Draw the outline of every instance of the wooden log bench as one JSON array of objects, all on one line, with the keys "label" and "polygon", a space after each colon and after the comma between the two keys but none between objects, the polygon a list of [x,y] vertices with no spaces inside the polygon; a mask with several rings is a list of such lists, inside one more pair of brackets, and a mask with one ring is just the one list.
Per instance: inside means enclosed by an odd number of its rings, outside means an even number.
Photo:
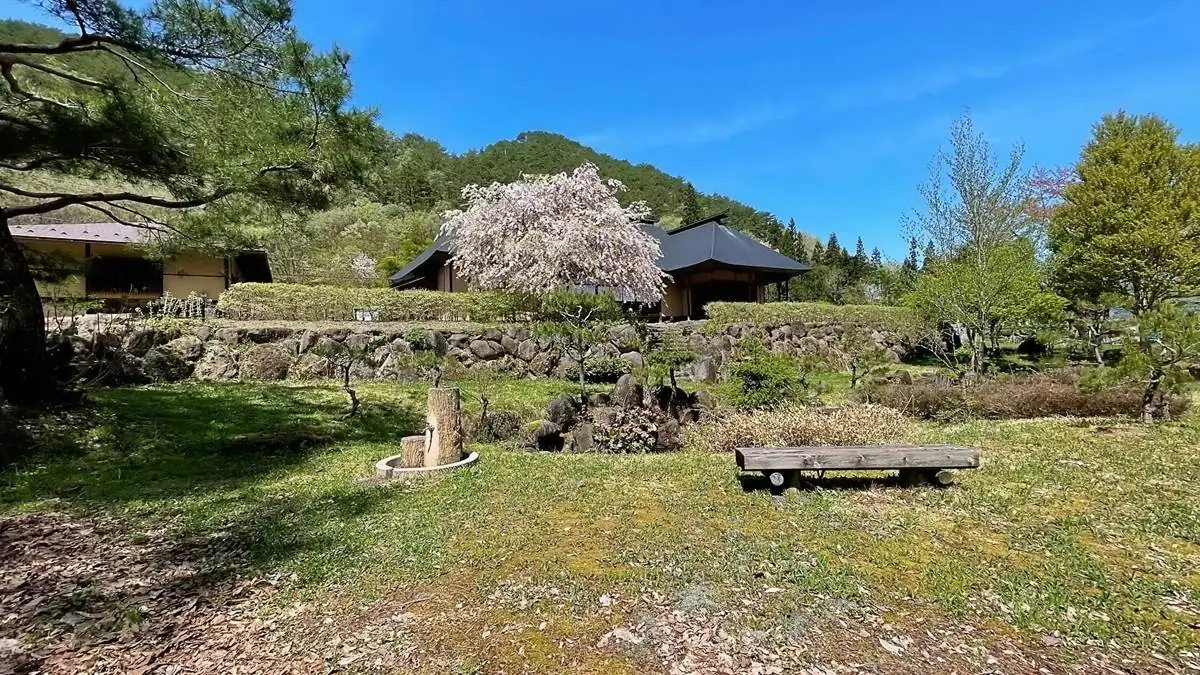
[{"label": "wooden log bench", "polygon": [[909,485],[924,482],[945,486],[953,482],[952,469],[978,468],[980,464],[979,450],[941,445],[920,446],[817,446],[774,448],[748,447],[735,449],[737,465],[742,471],[760,472],[767,477],[772,487],[778,490],[795,483],[803,471],[823,472],[833,470],[898,470],[902,481]]}]

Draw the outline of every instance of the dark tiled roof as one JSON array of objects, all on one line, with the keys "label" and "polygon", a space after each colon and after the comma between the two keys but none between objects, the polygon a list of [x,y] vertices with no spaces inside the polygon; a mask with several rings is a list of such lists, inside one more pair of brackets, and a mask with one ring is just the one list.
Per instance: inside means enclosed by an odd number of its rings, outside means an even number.
[{"label": "dark tiled roof", "polygon": [[68,224],[36,224],[30,225],[10,224],[9,228],[14,238],[24,238],[103,243],[137,243],[152,238],[162,231],[149,227],[138,227],[117,223],[102,223]]},{"label": "dark tiled roof", "polygon": [[[724,214],[715,216],[669,231],[647,223],[641,224],[642,229],[659,241],[663,253],[658,266],[668,274],[704,265],[734,267],[794,275],[809,270],[809,266],[791,259],[737,230],[723,224]],[[439,237],[432,245],[389,279],[393,286],[405,285],[430,274],[435,266],[440,267],[450,254],[449,241],[444,237]]]}]

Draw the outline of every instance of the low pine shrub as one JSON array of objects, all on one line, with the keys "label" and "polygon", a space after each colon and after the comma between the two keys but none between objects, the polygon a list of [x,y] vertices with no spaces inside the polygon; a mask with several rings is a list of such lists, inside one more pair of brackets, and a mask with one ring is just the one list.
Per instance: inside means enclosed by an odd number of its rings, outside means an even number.
[{"label": "low pine shrub", "polygon": [[736,407],[744,409],[770,408],[790,402],[816,403],[819,392],[811,377],[821,369],[823,364],[813,357],[792,357],[780,354],[757,352],[737,363],[730,372],[731,379],[737,385],[730,402]]},{"label": "low pine shrub", "polygon": [[688,446],[701,450],[719,452],[730,452],[739,447],[781,447],[815,445],[878,445],[904,441],[909,435],[908,423],[900,412],[883,406],[857,404],[836,408],[817,408],[789,404],[766,410],[730,411],[717,415],[711,422],[687,427],[686,436]]},{"label": "low pine shrub", "polygon": [[[1130,417],[1140,415],[1142,406],[1142,391],[1132,387],[1112,387],[1091,391],[1080,390],[1077,372],[1064,370],[1045,374],[1023,374],[983,380],[965,385],[955,384],[943,379],[922,379],[909,384],[884,384],[871,387],[859,395],[865,400],[895,409],[917,418],[943,420],[970,418],[999,419],[1018,419],[1059,416],[1082,417]],[[1177,415],[1185,411],[1190,404],[1186,397],[1176,397],[1171,404],[1171,414]]]},{"label": "low pine shrub", "polygon": [[[632,371],[632,367],[629,362],[619,358],[593,358],[585,361],[584,368],[584,378],[587,383],[614,383],[623,375]],[[573,381],[579,378],[578,364],[568,369],[567,378]]]}]

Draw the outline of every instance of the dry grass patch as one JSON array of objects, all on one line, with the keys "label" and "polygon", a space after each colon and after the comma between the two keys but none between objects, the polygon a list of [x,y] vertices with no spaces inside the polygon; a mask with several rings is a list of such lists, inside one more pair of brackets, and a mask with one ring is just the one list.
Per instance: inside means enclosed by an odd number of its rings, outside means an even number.
[{"label": "dry grass patch", "polygon": [[903,441],[910,436],[910,428],[902,414],[890,408],[872,405],[852,405],[836,408],[814,408],[788,404],[774,409],[726,412],[709,423],[688,428],[687,441],[690,447],[713,452],[731,452],[738,447],[778,447],[824,445],[842,446],[879,445]]}]

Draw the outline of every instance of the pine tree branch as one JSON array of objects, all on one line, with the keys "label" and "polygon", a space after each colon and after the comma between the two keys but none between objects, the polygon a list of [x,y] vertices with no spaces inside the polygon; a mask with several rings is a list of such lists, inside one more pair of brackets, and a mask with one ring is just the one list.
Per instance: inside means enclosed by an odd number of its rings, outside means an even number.
[{"label": "pine tree branch", "polygon": [[78,194],[58,192],[35,192],[0,183],[0,191],[32,199],[46,200],[41,203],[0,209],[8,217],[46,213],[71,205],[110,204],[117,202],[129,202],[171,209],[178,209],[199,207],[234,193],[232,188],[223,188],[197,198],[177,200],[157,197],[129,192],[99,193],[84,193]]},{"label": "pine tree branch", "polygon": [[112,86],[104,83],[54,68],[47,65],[16,56],[0,56],[0,64],[7,64],[20,65],[62,78],[80,85],[110,91],[115,90]]},{"label": "pine tree branch", "polygon": [[150,76],[160,85],[177,97],[193,102],[200,102],[201,99],[176,90],[168,84],[155,73],[154,70],[137,60],[114,49],[103,45],[99,48],[104,51],[117,57],[123,62],[133,75],[136,81],[141,81],[137,74],[133,69],[135,66]]}]

